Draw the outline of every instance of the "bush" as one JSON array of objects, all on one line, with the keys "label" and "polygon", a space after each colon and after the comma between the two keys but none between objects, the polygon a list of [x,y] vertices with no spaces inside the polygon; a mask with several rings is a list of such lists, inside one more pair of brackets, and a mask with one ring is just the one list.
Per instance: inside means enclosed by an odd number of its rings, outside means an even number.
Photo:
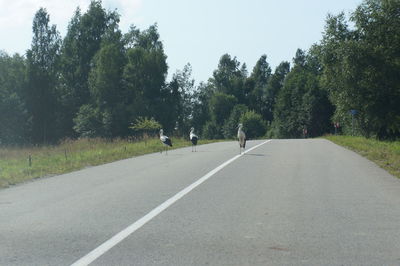
[{"label": "bush", "polygon": [[237,104],[239,105],[235,105],[229,117],[225,122],[225,123],[223,127],[223,137],[227,139],[236,137],[237,129],[239,121],[242,115],[248,111],[248,109],[246,105],[242,104]]},{"label": "bush", "polygon": [[203,133],[202,131],[203,139],[218,139],[222,138],[221,129],[216,123],[212,121],[208,121],[203,128]]},{"label": "bush", "polygon": [[247,111],[241,116],[240,121],[243,125],[243,128],[246,134],[246,139],[251,139],[263,136],[266,134],[266,124],[261,115],[253,111]]},{"label": "bush", "polygon": [[102,136],[103,128],[103,117],[100,111],[92,106],[88,104],[89,105],[83,105],[81,106],[77,115],[73,120],[74,121],[74,125],[73,129],[82,137],[87,137],[91,138],[94,137]]},{"label": "bush", "polygon": [[138,133],[141,133],[142,137],[145,141],[147,140],[149,136],[154,136],[156,135],[158,130],[162,128],[161,124],[153,118],[142,117],[138,117],[135,121],[129,128],[133,130]]},{"label": "bush", "polygon": [[273,122],[275,121],[273,121],[268,128],[266,135],[267,138],[270,139],[275,138],[279,138],[280,134],[279,136],[279,128],[275,125],[277,124]]}]

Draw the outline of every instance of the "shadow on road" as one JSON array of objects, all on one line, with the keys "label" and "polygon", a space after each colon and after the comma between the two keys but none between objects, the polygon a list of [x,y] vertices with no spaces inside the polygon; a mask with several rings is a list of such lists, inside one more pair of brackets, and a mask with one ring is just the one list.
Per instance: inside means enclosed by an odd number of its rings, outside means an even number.
[{"label": "shadow on road", "polygon": [[247,153],[244,155],[253,156],[267,156],[264,154],[255,154]]}]

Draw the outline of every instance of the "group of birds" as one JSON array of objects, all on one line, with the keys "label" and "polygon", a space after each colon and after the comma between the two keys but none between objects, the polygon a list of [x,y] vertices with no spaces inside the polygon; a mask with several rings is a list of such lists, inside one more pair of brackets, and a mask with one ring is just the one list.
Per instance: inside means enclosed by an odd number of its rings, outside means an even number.
[{"label": "group of birds", "polygon": [[[244,131],[243,130],[243,126],[240,122],[240,124],[238,124],[238,129],[237,136],[239,144],[239,154],[241,154],[243,148],[243,153],[245,150],[246,140],[246,136]],[[168,154],[167,151],[168,151],[168,147],[172,147],[172,142],[170,138],[168,136],[164,135],[163,129],[160,129],[159,136],[160,134],[160,139],[165,148],[166,154]],[[197,150],[197,144],[199,137],[195,134],[194,133],[194,128],[192,127],[189,134],[189,137],[192,144],[192,151],[196,152]]]}]

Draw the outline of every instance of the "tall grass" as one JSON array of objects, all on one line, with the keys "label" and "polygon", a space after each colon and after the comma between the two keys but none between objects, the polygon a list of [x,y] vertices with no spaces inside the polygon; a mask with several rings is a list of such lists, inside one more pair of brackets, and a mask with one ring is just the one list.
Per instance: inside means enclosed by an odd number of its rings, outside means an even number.
[{"label": "tall grass", "polygon": [[[0,188],[20,183],[29,180],[37,178],[65,173],[91,166],[98,165],[118,160],[155,152],[161,152],[162,146],[159,139],[153,138],[146,141],[139,141],[129,142],[126,140],[118,139],[111,141],[107,141],[103,139],[91,139],[67,140],[56,146],[45,146],[26,148],[4,147],[0,147]],[[191,145],[189,141],[183,139],[173,138],[174,149]],[[203,140],[200,144],[208,143],[212,141]],[[31,159],[31,165],[29,162],[29,156]]]},{"label": "tall grass", "polygon": [[362,137],[342,136],[326,136],[325,138],[335,143],[350,149],[358,153],[374,162],[389,172],[396,177],[400,178],[400,141],[390,142],[384,141],[380,141],[373,139],[367,139]]}]

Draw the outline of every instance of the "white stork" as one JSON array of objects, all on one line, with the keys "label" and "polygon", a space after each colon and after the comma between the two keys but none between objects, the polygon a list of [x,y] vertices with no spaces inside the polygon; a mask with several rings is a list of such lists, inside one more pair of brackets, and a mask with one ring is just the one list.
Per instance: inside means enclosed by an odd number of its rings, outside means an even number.
[{"label": "white stork", "polygon": [[197,152],[196,148],[198,140],[198,136],[194,134],[194,128],[192,127],[190,131],[190,139],[192,143],[192,153],[193,151],[193,147],[195,152],[196,150]]},{"label": "white stork", "polygon": [[[172,147],[172,143],[168,136],[164,135],[163,133],[163,129],[160,129],[160,139],[161,141],[164,145],[166,150],[166,154],[167,154],[168,148],[168,146]],[[162,149],[161,152],[162,154]]]},{"label": "white stork", "polygon": [[241,155],[241,149],[245,150],[246,140],[246,136],[243,130],[242,131],[243,125],[240,123],[238,126],[238,131],[237,135],[240,148],[239,152]]}]

